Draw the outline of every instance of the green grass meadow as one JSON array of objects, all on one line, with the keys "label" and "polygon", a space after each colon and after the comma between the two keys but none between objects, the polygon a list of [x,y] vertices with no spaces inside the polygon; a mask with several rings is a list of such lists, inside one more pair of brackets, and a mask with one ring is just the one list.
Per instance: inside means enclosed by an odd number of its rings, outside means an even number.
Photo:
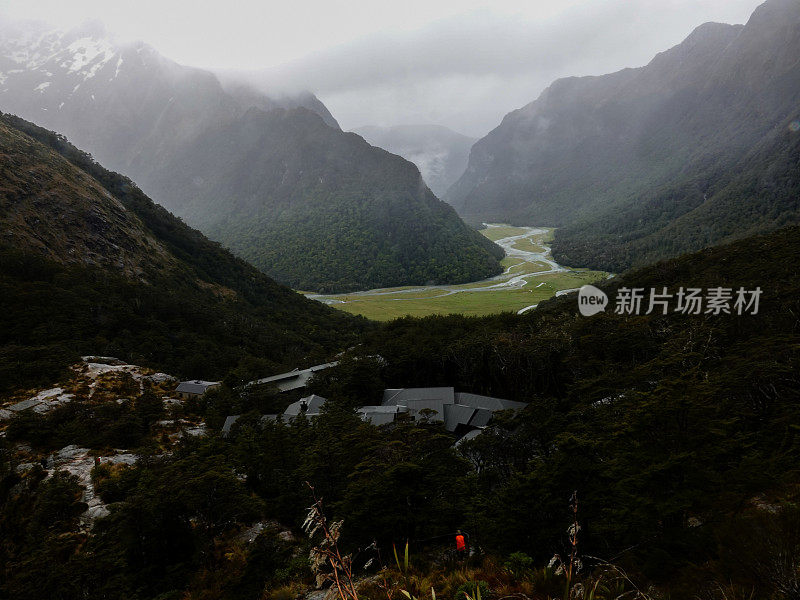
[{"label": "green grass meadow", "polygon": [[[537,275],[541,271],[549,270],[549,266],[541,262],[531,262],[515,257],[507,257],[500,263],[514,275],[525,275],[525,285],[519,288],[485,291],[474,288],[487,288],[497,284],[493,281],[478,282],[454,286],[445,286],[449,289],[407,287],[387,289],[380,295],[345,294],[326,297],[334,301],[332,307],[379,321],[386,321],[408,315],[419,317],[435,314],[450,314],[455,313],[478,316],[510,311],[516,312],[553,296],[560,290],[578,288],[585,284],[596,282],[607,277],[609,273],[580,269]],[[514,242],[514,248],[532,252],[544,252],[548,241],[552,240],[552,229],[544,233]],[[480,232],[493,241],[525,233],[525,229],[506,225],[484,229]]]}]

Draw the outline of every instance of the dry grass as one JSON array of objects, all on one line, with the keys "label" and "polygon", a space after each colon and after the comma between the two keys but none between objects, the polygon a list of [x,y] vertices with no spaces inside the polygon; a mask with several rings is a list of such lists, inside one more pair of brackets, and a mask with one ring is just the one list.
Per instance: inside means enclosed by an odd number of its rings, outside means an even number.
[{"label": "dry grass", "polygon": [[290,583],[292,584],[283,585],[270,589],[266,589],[263,593],[261,597],[262,600],[294,600],[297,598],[302,596],[306,586],[301,583]]}]

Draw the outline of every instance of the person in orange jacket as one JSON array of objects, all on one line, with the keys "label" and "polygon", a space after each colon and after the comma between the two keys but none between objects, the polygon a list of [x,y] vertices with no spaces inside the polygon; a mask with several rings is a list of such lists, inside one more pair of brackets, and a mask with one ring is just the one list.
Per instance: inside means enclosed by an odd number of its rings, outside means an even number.
[{"label": "person in orange jacket", "polygon": [[467,555],[467,546],[466,539],[464,535],[461,530],[457,530],[455,539],[456,543],[456,549],[459,559],[464,559]]}]

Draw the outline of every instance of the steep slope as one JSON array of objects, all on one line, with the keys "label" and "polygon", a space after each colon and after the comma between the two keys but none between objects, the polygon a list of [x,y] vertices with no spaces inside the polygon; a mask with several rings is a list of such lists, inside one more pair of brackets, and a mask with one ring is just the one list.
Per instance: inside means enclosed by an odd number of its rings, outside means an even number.
[{"label": "steep slope", "polygon": [[571,78],[557,81],[534,102],[506,116],[501,125],[473,147],[467,172],[452,188],[447,198],[469,222],[491,219],[561,226],[553,247],[558,260],[617,270],[661,256],[672,255],[798,220],[795,126],[800,98],[800,4],[791,0],[770,0],[757,9],[745,27],[710,23],[697,28],[682,44],[655,57],[649,65],[600,77]]},{"label": "steep slope", "polygon": [[324,105],[307,93],[295,98],[272,98],[242,86],[226,91],[214,75],[206,71],[177,64],[142,42],[119,42],[98,23],[88,23],[68,31],[53,30],[31,23],[0,23],[0,100],[3,110],[35,121],[65,135],[80,147],[86,148],[105,164],[141,182],[146,181],[176,152],[203,130],[206,125],[234,119],[253,105],[263,109],[301,106],[320,109],[322,117],[332,126],[339,127]]},{"label": "steep slope", "polygon": [[11,115],[0,116],[0,366],[2,389],[45,379],[83,354],[111,354],[192,377],[219,378],[236,368],[262,373],[270,369],[325,357],[350,343],[363,323],[303,297],[274,282],[150,201],[130,180],[104,169],[60,136]]},{"label": "steep slope", "polygon": [[[283,282],[319,291],[343,291],[357,288],[435,282],[464,282],[499,273],[499,250],[466,226],[421,184],[419,173],[386,153],[355,142],[352,135],[343,133],[322,103],[309,93],[288,97],[270,97],[236,83],[221,84],[213,73],[176,64],[142,43],[117,44],[103,32],[88,27],[66,32],[8,32],[0,43],[0,107],[58,130],[113,168],[131,176],[156,201]],[[337,217],[311,219],[307,216],[327,204],[336,205]],[[294,226],[290,240],[281,228],[285,223]]]},{"label": "steep slope", "polygon": [[[436,198],[425,185],[413,164],[370,145],[355,134],[335,131],[304,109],[264,111],[253,109],[240,120],[209,130],[158,185],[182,207],[183,214],[192,214],[199,227],[266,272],[296,288],[335,291],[452,281],[465,282],[496,273],[501,250],[461,222],[453,209]],[[207,208],[225,198],[225,214],[210,213]],[[226,160],[220,161],[220,149],[227,151]]]},{"label": "steep slope", "polygon": [[437,196],[442,197],[448,189],[463,173],[467,165],[470,149],[476,140],[439,125],[399,125],[390,127],[366,126],[352,130],[363,138],[369,143],[399,155],[414,163],[419,169],[426,183]]}]

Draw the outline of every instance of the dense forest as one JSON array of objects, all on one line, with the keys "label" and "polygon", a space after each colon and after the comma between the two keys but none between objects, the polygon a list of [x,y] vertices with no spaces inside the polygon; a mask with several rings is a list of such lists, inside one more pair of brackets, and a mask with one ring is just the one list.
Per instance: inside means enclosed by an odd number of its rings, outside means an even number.
[{"label": "dense forest", "polygon": [[564,264],[577,264],[619,272],[634,266],[641,266],[662,257],[698,250],[710,245],[727,242],[800,222],[800,135],[791,128],[791,120],[786,120],[766,139],[756,145],[731,170],[716,163],[708,165],[676,183],[656,185],[651,190],[637,196],[634,204],[621,202],[612,209],[594,216],[593,221],[581,220],[558,230],[552,245],[554,256]]},{"label": "dense forest", "polygon": [[128,179],[106,170],[58,135],[10,115],[1,115],[0,150],[3,154],[0,216],[5,236],[0,246],[0,390],[46,382],[82,354],[106,354],[164,369],[182,377],[221,378],[238,366],[245,377],[324,358],[355,340],[367,323],[304,298],[273,281],[152,202]]},{"label": "dense forest", "polygon": [[[760,287],[763,293],[757,314],[670,314],[578,316],[575,296],[553,299],[528,314],[473,318],[455,316],[397,320],[370,332],[337,365],[312,381],[312,390],[331,399],[320,418],[285,424],[259,420],[259,414],[282,400],[275,390],[222,388],[182,407],[186,415],[199,415],[216,432],[227,414],[244,414],[227,437],[187,438],[166,455],[147,431],[163,409],[145,394],[117,412],[131,425],[126,439],[122,430],[98,435],[113,416],[75,402],[46,414],[15,418],[2,441],[2,592],[13,598],[289,598],[313,582],[300,526],[313,499],[305,482],[312,483],[332,519],[344,519],[339,542],[367,579],[409,539],[414,575],[400,564],[385,575],[424,597],[432,584],[439,596],[457,599],[463,578],[480,577],[485,594],[525,593],[531,598],[562,597],[565,577],[546,565],[553,554],[569,555],[570,498],[577,489],[583,583],[609,560],[651,598],[792,598],[800,552],[797,502],[800,347],[798,343],[800,228],[788,229],[649,266],[603,284],[610,297],[621,287]],[[459,445],[439,424],[399,422],[379,429],[360,420],[353,407],[377,401],[383,388],[440,385],[529,402],[517,417],[501,416],[479,437]],[[15,470],[14,445],[22,443],[50,452],[69,440],[100,452],[110,447],[137,448],[147,457],[132,467],[94,467],[95,488],[112,508],[88,536],[75,532],[81,508],[74,480]],[[465,530],[478,554],[466,565],[451,565],[441,553],[455,528]],[[386,598],[377,578],[361,595],[365,598]],[[630,588],[616,588],[594,596],[613,599]],[[274,523],[247,538],[250,523]],[[276,522],[294,529],[295,537],[284,535]]]},{"label": "dense forest", "polygon": [[[499,274],[503,250],[464,224],[452,208],[431,194],[414,164],[366,143],[360,136],[331,129],[319,116],[304,109],[265,111],[253,109],[236,122],[226,123],[204,134],[176,167],[155,185],[164,191],[163,196],[179,200],[181,214],[191,215],[191,222],[278,281],[300,290],[334,292],[383,287],[445,283],[464,283]],[[241,156],[220,161],[219,147],[236,147]],[[199,178],[206,182],[200,187],[192,183]]]}]

